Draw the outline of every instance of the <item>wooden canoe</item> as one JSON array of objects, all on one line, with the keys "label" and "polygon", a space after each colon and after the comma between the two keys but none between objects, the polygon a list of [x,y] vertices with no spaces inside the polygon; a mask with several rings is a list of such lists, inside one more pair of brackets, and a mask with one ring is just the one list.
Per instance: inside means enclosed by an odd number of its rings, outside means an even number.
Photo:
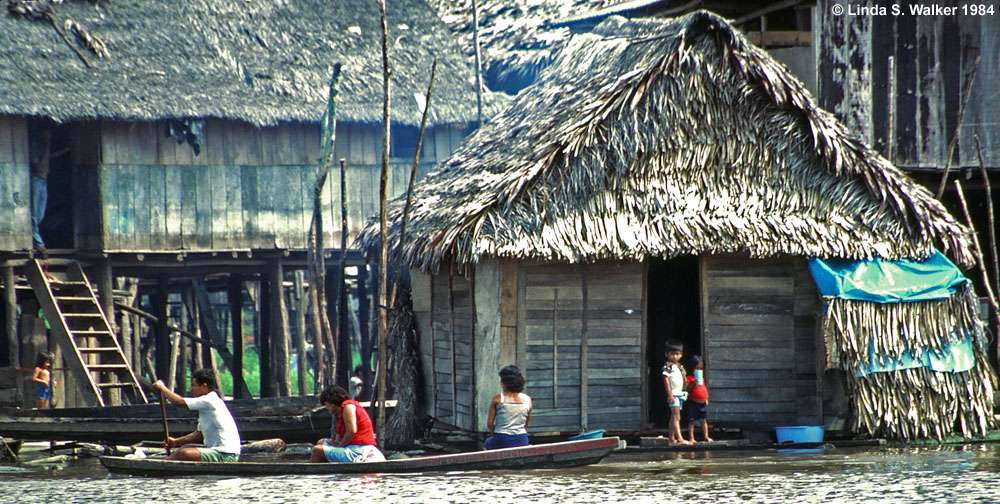
[{"label": "wooden canoe", "polygon": [[250,476],[298,474],[404,473],[506,469],[546,469],[578,466],[596,463],[618,447],[621,441],[616,437],[542,444],[515,448],[389,460],[384,462],[354,463],[258,462],[189,462],[150,458],[138,459],[105,456],[100,458],[101,463],[112,473],[142,476],[182,476],[205,475]]}]

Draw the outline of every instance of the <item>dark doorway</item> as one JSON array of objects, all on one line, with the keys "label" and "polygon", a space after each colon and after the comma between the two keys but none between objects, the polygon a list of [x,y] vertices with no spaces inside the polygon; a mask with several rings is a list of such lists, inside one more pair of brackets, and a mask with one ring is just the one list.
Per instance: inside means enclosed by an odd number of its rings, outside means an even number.
[{"label": "dark doorway", "polygon": [[44,217],[40,224],[40,233],[47,249],[69,249],[74,247],[72,204],[72,168],[68,126],[45,120],[31,120],[29,124],[29,140],[31,155],[43,145],[41,138],[43,132],[49,132],[49,157],[46,184],[47,201]]},{"label": "dark doorway", "polygon": [[692,355],[702,353],[700,310],[699,260],[697,256],[683,256],[669,260],[653,259],[648,260],[647,289],[647,352],[649,421],[657,427],[667,427],[669,416],[662,376],[662,367],[664,363],[664,345],[667,340],[676,339],[684,343],[684,358],[681,363],[687,366],[687,359]]}]

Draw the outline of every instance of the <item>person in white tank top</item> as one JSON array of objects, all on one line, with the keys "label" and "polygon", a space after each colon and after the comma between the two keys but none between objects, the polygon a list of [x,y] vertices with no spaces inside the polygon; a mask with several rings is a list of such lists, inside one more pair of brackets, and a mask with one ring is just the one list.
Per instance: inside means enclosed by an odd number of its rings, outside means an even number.
[{"label": "person in white tank top", "polygon": [[491,402],[487,423],[488,428],[494,434],[484,442],[484,450],[496,449],[530,445],[527,430],[532,408],[531,398],[523,392],[525,380],[517,366],[508,365],[499,372],[502,392],[496,395]]}]

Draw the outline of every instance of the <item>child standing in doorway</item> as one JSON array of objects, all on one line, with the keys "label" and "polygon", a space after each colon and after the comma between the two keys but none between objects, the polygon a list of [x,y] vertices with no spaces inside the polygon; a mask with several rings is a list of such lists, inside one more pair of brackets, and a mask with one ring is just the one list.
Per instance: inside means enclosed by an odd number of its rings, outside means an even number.
[{"label": "child standing in doorway", "polygon": [[35,391],[36,405],[36,409],[48,409],[52,396],[52,389],[55,384],[51,377],[51,368],[52,360],[50,355],[44,352],[40,352],[36,358],[35,366],[33,371],[32,380],[36,385]]},{"label": "child standing in doorway", "polygon": [[670,408],[669,437],[671,443],[682,444],[692,444],[683,437],[680,426],[681,406],[686,397],[685,384],[685,372],[679,361],[683,355],[683,344],[676,340],[667,340],[664,353],[666,360],[662,372],[667,400]]},{"label": "child standing in doorway", "polygon": [[693,355],[690,359],[692,374],[687,376],[688,394],[688,402],[686,410],[686,416],[688,427],[688,439],[690,443],[695,443],[695,422],[701,422],[704,441],[709,442],[714,441],[709,435],[709,429],[707,418],[708,392],[704,376],[704,363],[699,355]]}]

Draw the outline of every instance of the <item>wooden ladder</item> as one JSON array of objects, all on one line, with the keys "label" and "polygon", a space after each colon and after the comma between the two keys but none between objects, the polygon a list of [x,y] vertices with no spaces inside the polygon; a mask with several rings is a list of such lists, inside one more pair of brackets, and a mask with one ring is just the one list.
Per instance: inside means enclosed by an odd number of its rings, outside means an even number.
[{"label": "wooden ladder", "polygon": [[45,270],[36,258],[26,264],[26,276],[49,324],[51,332],[61,348],[65,364],[76,378],[79,390],[89,406],[100,406],[122,404],[143,404],[147,402],[136,377],[127,362],[115,335],[79,263],[75,261],[64,261],[52,264],[54,271]]}]

